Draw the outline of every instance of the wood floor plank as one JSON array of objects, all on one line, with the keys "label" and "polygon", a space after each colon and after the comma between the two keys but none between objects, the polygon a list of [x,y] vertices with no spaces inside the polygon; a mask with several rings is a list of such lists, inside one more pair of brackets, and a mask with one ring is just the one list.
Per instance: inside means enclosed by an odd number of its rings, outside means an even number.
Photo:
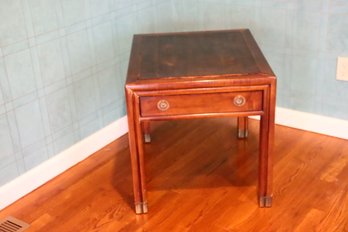
[{"label": "wood floor plank", "polygon": [[151,128],[152,143],[145,145],[145,154],[148,190],[149,210],[148,215],[134,215],[130,163],[127,135],[122,137],[99,151],[95,154],[26,196],[0,212],[0,219],[10,215],[32,224],[28,231],[51,232],[142,231],[215,231],[219,232],[234,231],[290,231],[304,232],[311,231],[348,231],[348,141],[331,137],[280,126],[276,126],[274,166],[274,203],[272,208],[262,209],[258,207],[256,196],[258,158],[258,121],[250,120],[249,139],[241,140],[236,138],[236,119],[224,118],[161,122],[154,123]]}]

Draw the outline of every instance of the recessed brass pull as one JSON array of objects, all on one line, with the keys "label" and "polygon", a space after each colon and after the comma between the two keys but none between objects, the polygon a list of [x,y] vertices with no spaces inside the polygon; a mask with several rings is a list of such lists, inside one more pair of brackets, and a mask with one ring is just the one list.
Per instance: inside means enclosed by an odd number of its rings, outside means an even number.
[{"label": "recessed brass pull", "polygon": [[166,100],[160,100],[159,102],[158,100],[157,106],[158,110],[163,111],[164,111],[168,110],[170,106],[168,101]]},{"label": "recessed brass pull", "polygon": [[244,98],[242,95],[236,95],[238,96],[234,97],[233,104],[234,102],[234,105],[239,107],[243,106],[246,102],[245,96]]}]

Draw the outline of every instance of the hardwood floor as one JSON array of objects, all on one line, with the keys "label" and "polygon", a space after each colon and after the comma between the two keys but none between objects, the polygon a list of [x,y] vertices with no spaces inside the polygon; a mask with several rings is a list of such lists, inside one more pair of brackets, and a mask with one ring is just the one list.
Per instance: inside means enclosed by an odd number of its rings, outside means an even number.
[{"label": "hardwood floor", "polygon": [[256,193],[258,141],[258,121],[250,120],[250,131],[248,140],[236,140],[236,118],[159,122],[152,127],[152,144],[145,145],[146,155],[149,208],[149,214],[138,216],[133,212],[131,175],[127,136],[122,137],[79,164],[0,212],[0,219],[10,215],[32,224],[28,231],[50,232],[105,231],[266,231],[297,231],[301,232],[318,231],[328,232],[335,231],[348,231],[348,141],[279,126],[276,127],[274,171],[274,200],[272,209],[258,208]]}]

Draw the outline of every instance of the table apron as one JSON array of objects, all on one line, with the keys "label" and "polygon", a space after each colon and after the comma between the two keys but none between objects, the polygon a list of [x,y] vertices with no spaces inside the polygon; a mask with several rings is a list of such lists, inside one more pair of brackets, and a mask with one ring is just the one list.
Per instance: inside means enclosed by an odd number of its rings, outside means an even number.
[{"label": "table apron", "polygon": [[239,112],[219,113],[214,113],[194,114],[189,114],[173,115],[169,115],[153,116],[139,117],[140,122],[141,121],[158,121],[173,120],[188,119],[207,118],[227,117],[239,117],[254,116],[258,116],[256,115],[262,116],[264,115],[264,111],[252,111],[250,112]]},{"label": "table apron", "polygon": [[162,90],[140,91],[142,90],[137,91],[133,91],[135,95],[140,97],[153,96],[177,95],[192,94],[198,94],[213,93],[234,92],[256,91],[259,90],[266,91],[269,87],[270,89],[270,85],[256,85],[254,86],[234,86],[224,87],[202,88],[192,88],[188,89]]},{"label": "table apron", "polygon": [[172,114],[150,115],[139,115],[138,118],[141,121],[155,121],[166,120],[189,119],[201,118],[224,117],[240,117],[253,116],[258,115],[263,116],[268,109],[264,109],[267,104],[269,100],[269,92],[271,85],[258,85],[254,86],[237,86],[225,87],[211,88],[185,89],[171,90],[149,91],[139,91],[133,92],[135,101],[134,106],[141,112],[140,108],[141,106],[141,97],[149,97],[170,96],[191,95],[210,94],[247,92],[254,91],[262,91],[263,93],[261,99],[262,109],[256,109],[236,111],[214,112],[207,112],[189,113],[183,112],[179,114]]}]

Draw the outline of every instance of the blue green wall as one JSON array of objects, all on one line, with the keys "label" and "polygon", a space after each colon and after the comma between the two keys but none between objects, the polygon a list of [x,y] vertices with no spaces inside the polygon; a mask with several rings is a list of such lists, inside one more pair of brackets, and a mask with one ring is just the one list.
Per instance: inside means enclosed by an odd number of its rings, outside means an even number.
[{"label": "blue green wall", "polygon": [[296,110],[348,120],[348,82],[335,81],[336,56],[348,56],[348,2],[344,0],[176,0],[169,1],[152,0],[2,0],[0,6],[0,185],[4,184],[121,117],[125,115],[123,84],[125,79],[132,36],[135,33],[243,28],[250,28],[278,77],[278,106]]}]

